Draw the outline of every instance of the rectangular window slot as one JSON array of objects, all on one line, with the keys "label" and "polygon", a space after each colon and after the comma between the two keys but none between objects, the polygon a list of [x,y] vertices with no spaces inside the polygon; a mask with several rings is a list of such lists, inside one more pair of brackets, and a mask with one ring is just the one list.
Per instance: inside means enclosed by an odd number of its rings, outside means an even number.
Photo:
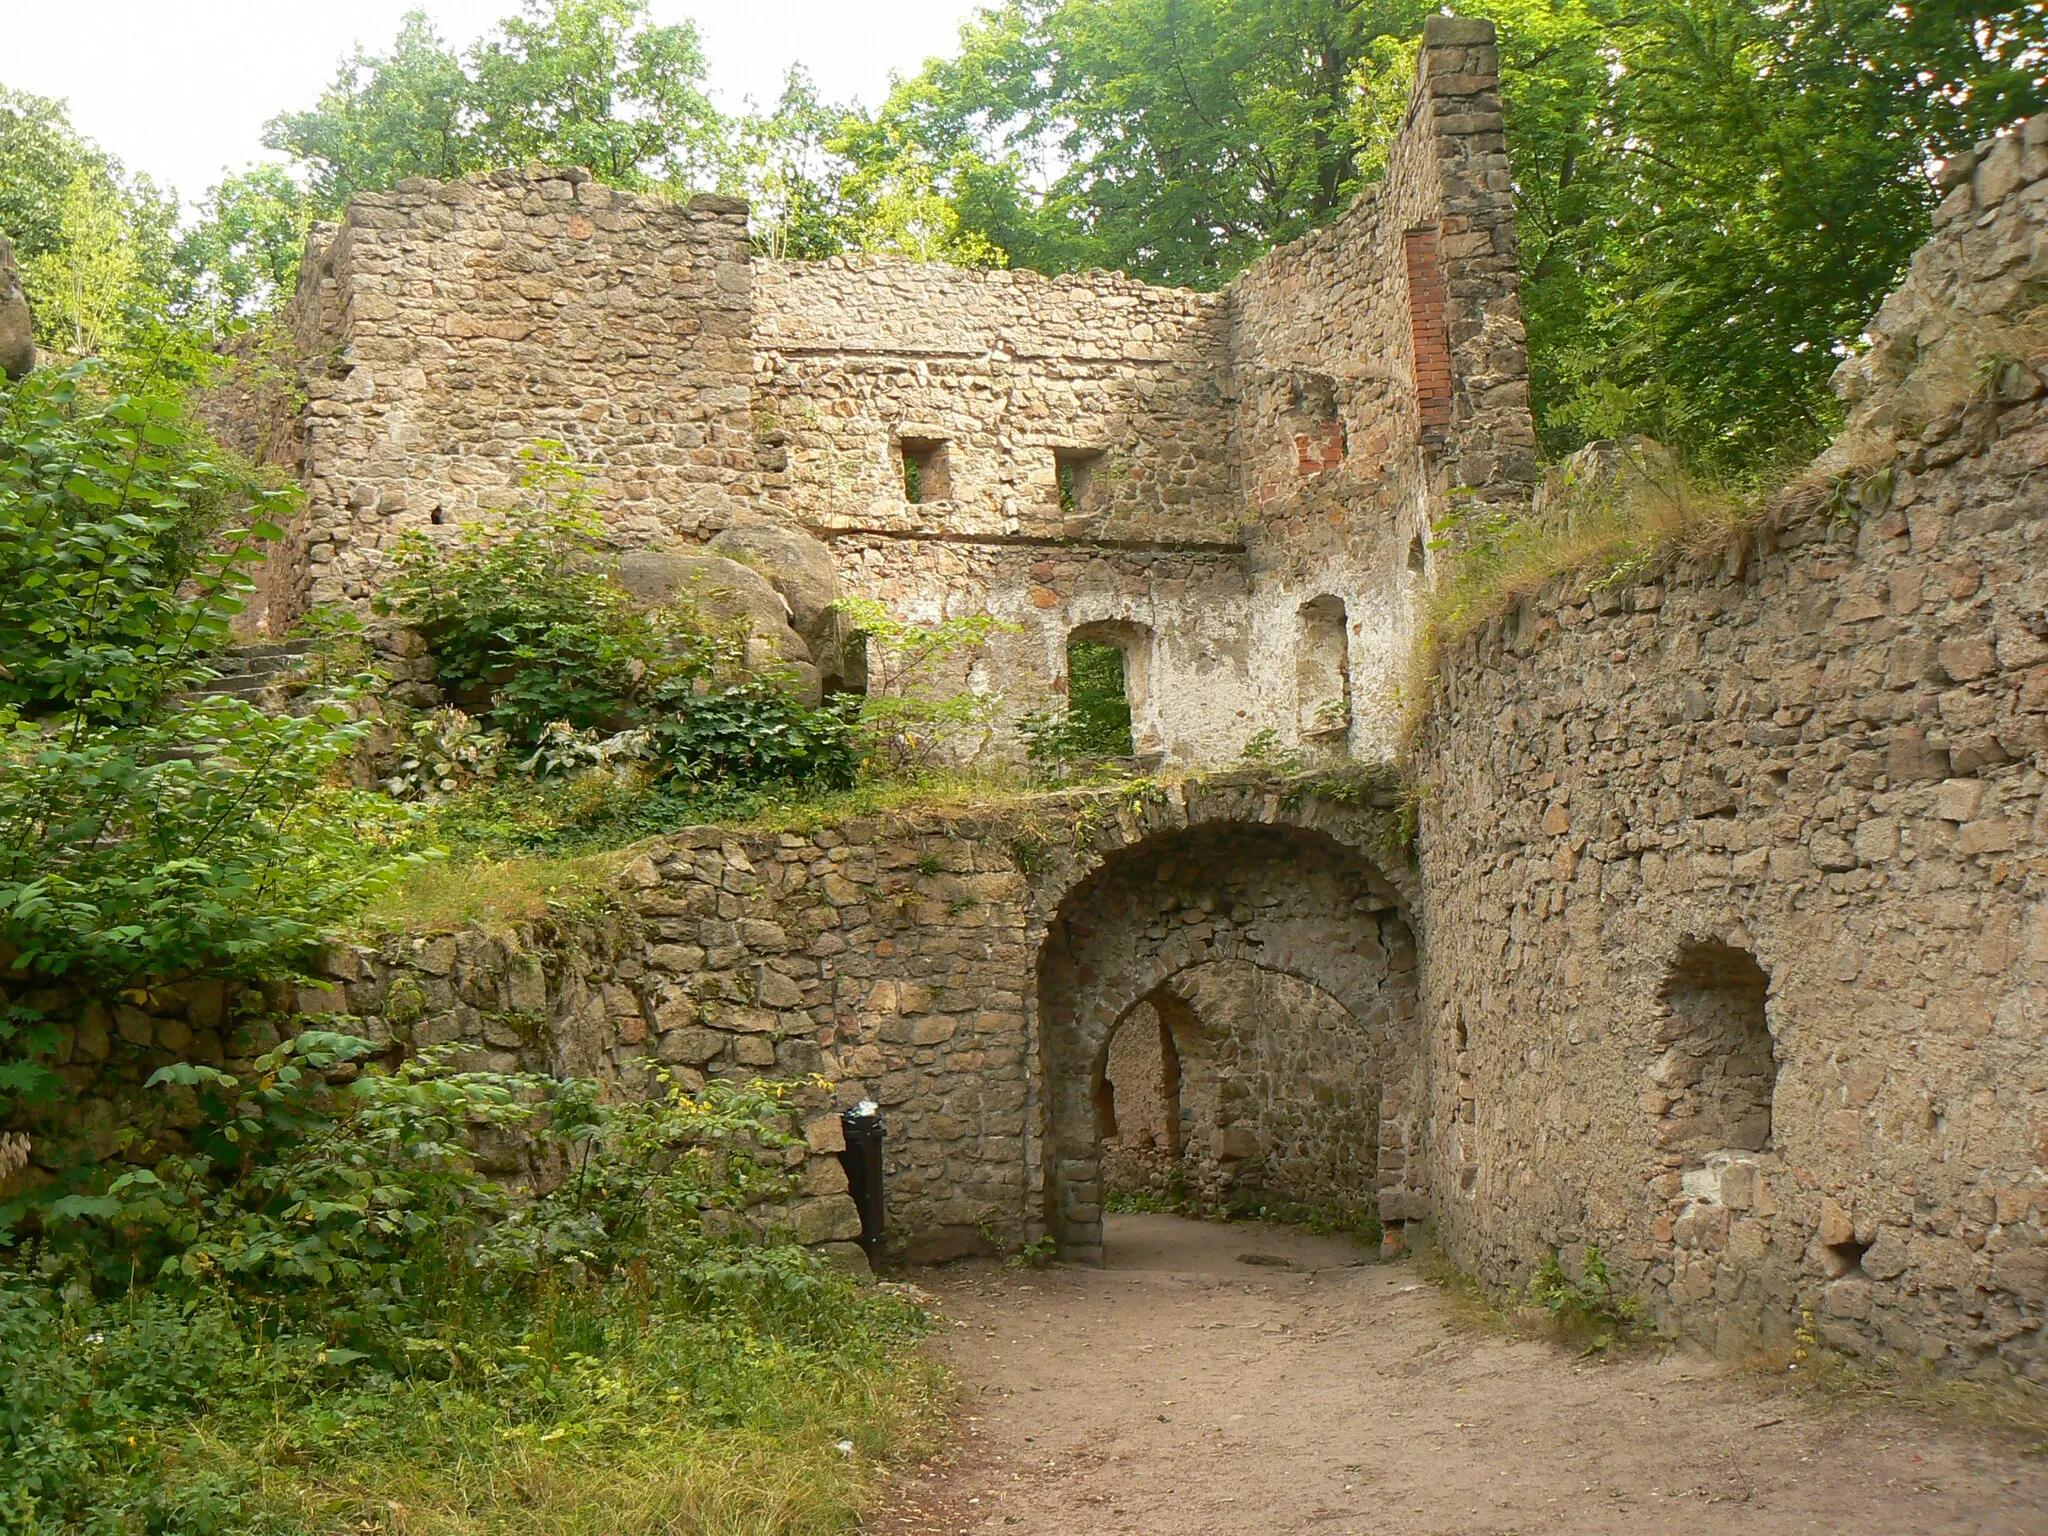
[{"label": "rectangular window slot", "polygon": [[1054,449],[1055,470],[1059,502],[1063,513],[1072,516],[1091,509],[1096,472],[1103,458],[1103,450],[1072,448]]},{"label": "rectangular window slot", "polygon": [[941,439],[903,438],[899,442],[905,500],[913,505],[950,500],[951,492],[947,442]]}]

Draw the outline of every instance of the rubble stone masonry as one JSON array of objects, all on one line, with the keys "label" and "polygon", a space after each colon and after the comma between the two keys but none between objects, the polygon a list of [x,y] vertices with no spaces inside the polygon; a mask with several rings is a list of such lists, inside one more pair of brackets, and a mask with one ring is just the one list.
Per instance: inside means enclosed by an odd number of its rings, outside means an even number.
[{"label": "rubble stone masonry", "polygon": [[[843,1095],[873,1094],[889,1112],[891,1198],[914,1255],[936,1257],[1053,1233],[1071,1258],[1100,1254],[1113,1058],[1161,1080],[1129,1091],[1193,1185],[1218,1198],[1252,1192],[1390,1224],[1434,1218],[1446,1248],[1495,1287],[1520,1288],[1553,1251],[1573,1273],[1596,1246],[1673,1330],[1728,1351],[1811,1325],[1855,1351],[2048,1378],[2048,117],[1958,157],[1935,235],[1847,366],[1848,427],[1834,450],[1719,551],[1593,581],[1565,573],[1441,657],[1441,684],[1409,764],[1420,789],[1416,859],[1384,781],[1324,772],[1395,745],[1395,680],[1404,672],[1422,594],[1439,578],[1427,531],[1455,488],[1511,506],[1537,477],[1497,62],[1490,24],[1433,17],[1383,181],[1327,228],[1274,253],[1216,295],[1166,291],[1111,274],[1047,277],[848,258],[814,265],[750,260],[739,204],[701,197],[680,207],[568,173],[402,184],[315,239],[291,319],[309,361],[308,402],[270,433],[310,493],[295,543],[272,564],[274,626],[312,602],[362,602],[402,529],[449,536],[519,495],[518,450],[558,437],[592,468],[591,488],[621,544],[692,543],[747,517],[808,529],[830,547],[841,591],[873,597],[909,619],[988,613],[1011,623],[961,667],[960,686],[1002,692],[1012,714],[1056,696],[1070,638],[1121,646],[1139,750],[1191,771],[1186,780],[786,832],[691,829],[637,849],[605,914],[499,934],[414,935],[343,953],[331,983],[264,1006],[351,1014],[397,1041],[466,1041],[491,1063],[645,1082],[647,1063],[701,1075],[824,1073]],[[231,1001],[218,988],[167,989],[174,1007],[80,1014],[62,1050],[76,1092],[47,1152],[112,1153],[122,1097],[165,1053],[234,1060]],[[1236,759],[1254,733],[1321,765],[1281,783],[1199,771]]]},{"label": "rubble stone masonry", "polygon": [[1675,1327],[1731,1350],[1787,1339],[1806,1313],[1830,1342],[1966,1366],[1996,1360],[2048,1380],[2048,777],[2048,334],[2026,316],[2048,275],[2048,123],[2003,138],[1951,198],[1941,232],[1872,327],[1877,346],[1849,369],[1850,433],[1811,480],[1722,558],[1629,586],[1559,581],[1450,656],[1423,750],[1424,1005],[1431,1033],[1433,1194],[1449,1251],[1500,1284],[1522,1283],[1545,1252],[1599,1246]]},{"label": "rubble stone masonry", "polygon": [[[1495,497],[1524,493],[1534,477],[1506,157],[1490,23],[1431,18],[1409,113],[1382,181],[1334,225],[1272,255],[1219,294],[1155,288],[1120,275],[969,271],[880,256],[793,264],[750,258],[743,204],[711,196],[675,205],[541,167],[446,184],[415,180],[353,202],[342,225],[315,231],[289,319],[305,367],[302,407],[277,390],[219,403],[227,427],[297,470],[308,508],[267,571],[261,619],[279,633],[311,605],[367,603],[403,531],[444,538],[521,500],[522,451],[543,438],[565,442],[621,547],[694,544],[749,518],[802,527],[832,546],[844,592],[876,598],[913,621],[987,612],[1011,624],[958,681],[1002,694],[1008,719],[1057,698],[1076,634],[1125,649],[1141,752],[1188,766],[1228,763],[1260,732],[1323,755],[1383,756],[1392,747],[1392,682],[1422,573],[1410,558],[1444,492],[1461,484]],[[1324,665],[1301,669],[1304,637],[1334,611],[1341,636],[1333,691]]]}]

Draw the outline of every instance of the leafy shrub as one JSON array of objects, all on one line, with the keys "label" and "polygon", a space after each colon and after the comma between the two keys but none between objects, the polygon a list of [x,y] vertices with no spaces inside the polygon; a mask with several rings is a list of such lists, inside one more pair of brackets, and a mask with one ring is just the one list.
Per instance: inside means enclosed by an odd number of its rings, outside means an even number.
[{"label": "leafy shrub", "polygon": [[[514,1529],[840,1529],[859,1507],[869,1455],[890,1450],[924,1409],[923,1377],[901,1354],[923,1325],[914,1307],[860,1287],[790,1246],[733,1247],[704,1238],[702,1213],[781,1191],[789,1130],[778,1086],[721,1084],[694,1095],[669,1085],[646,1101],[603,1104],[593,1084],[465,1072],[444,1056],[386,1066],[368,1041],[310,1031],[272,1051],[248,1082],[189,1065],[159,1072],[157,1085],[190,1103],[188,1147],[95,1193],[57,1200],[34,1243],[0,1251],[0,1526],[10,1530],[299,1530],[367,1527],[401,1501],[415,1518]],[[470,1148],[477,1125],[529,1139],[529,1164],[550,1192],[520,1203],[477,1170]],[[862,1462],[831,1449],[851,1440]]]},{"label": "leafy shrub", "polygon": [[389,804],[333,786],[334,768],[363,730],[333,703],[284,720],[229,699],[191,700],[212,674],[206,658],[228,635],[287,496],[232,465],[187,425],[176,394],[131,389],[109,372],[85,365],[0,386],[0,940],[29,968],[103,988],[200,970],[237,975],[291,968],[300,950],[387,872],[394,819]]},{"label": "leafy shrub", "polygon": [[1568,1337],[1586,1340],[1591,1349],[1604,1349],[1616,1341],[1637,1338],[1644,1330],[1641,1298],[1619,1290],[1598,1246],[1586,1248],[1577,1280],[1567,1275],[1556,1252],[1547,1256],[1530,1285],[1530,1297]]},{"label": "leafy shrub", "polygon": [[208,678],[206,654],[226,641],[250,583],[247,573],[294,498],[236,464],[190,427],[176,393],[133,388],[95,363],[0,382],[0,703],[23,718],[97,722],[127,719]]},{"label": "leafy shrub", "polygon": [[409,721],[400,733],[390,774],[384,781],[385,790],[399,799],[433,799],[455,793],[494,776],[503,747],[503,736],[483,730],[468,714],[450,705]]},{"label": "leafy shrub", "polygon": [[645,727],[621,731],[604,737],[594,729],[577,730],[558,720],[543,732],[532,753],[516,765],[520,772],[536,778],[568,777],[589,768],[632,764],[647,759],[651,754],[651,734]]},{"label": "leafy shrub", "polygon": [[[527,450],[527,467],[520,480],[532,499],[500,523],[467,523],[454,547],[438,545],[417,529],[403,537],[396,552],[396,575],[379,596],[379,605],[426,634],[436,656],[441,686],[458,700],[476,700],[513,744],[532,746],[552,723],[617,731],[645,701],[658,668],[704,669],[703,637],[639,611],[604,573],[602,523],[591,509],[582,474],[559,443],[542,442]],[[693,641],[686,658],[670,658],[671,641]]]},{"label": "leafy shrub", "polygon": [[[854,733],[844,711],[810,709],[767,678],[744,675],[738,639],[708,629],[685,607],[642,613],[609,579],[602,524],[591,510],[582,475],[559,443],[537,443],[522,483],[534,499],[499,525],[470,525],[452,550],[414,533],[399,547],[399,573],[382,598],[387,607],[428,635],[444,687],[457,697],[479,700],[503,736],[526,751],[516,768],[535,777],[561,777],[623,761],[646,761],[687,788],[788,784],[832,788],[851,783],[859,763]],[[393,776],[407,792],[430,781],[434,742],[415,740],[411,764]]]},{"label": "leafy shrub", "polygon": [[781,782],[824,791],[851,786],[861,763],[856,738],[858,715],[842,704],[812,710],[773,686],[752,682],[674,698],[675,707],[657,717],[653,729],[656,754],[681,783],[693,786],[742,785]]}]

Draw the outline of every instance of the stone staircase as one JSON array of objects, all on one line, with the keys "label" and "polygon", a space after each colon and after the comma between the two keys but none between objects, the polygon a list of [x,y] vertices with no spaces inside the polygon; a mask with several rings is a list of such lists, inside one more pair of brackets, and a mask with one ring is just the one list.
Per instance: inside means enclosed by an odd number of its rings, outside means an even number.
[{"label": "stone staircase", "polygon": [[219,675],[218,679],[192,690],[197,698],[223,695],[258,703],[266,692],[277,685],[298,663],[311,654],[312,646],[303,642],[285,641],[253,644],[230,648],[213,658],[213,666]]}]

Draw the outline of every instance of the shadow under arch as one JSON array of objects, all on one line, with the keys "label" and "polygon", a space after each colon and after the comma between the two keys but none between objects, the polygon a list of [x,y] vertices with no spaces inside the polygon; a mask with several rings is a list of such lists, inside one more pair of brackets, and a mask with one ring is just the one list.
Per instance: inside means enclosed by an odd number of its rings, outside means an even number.
[{"label": "shadow under arch", "polygon": [[[1370,1187],[1356,1192],[1357,1203],[1387,1219],[1403,1219],[1419,1198],[1419,1111],[1425,1100],[1418,1029],[1415,943],[1397,889],[1367,854],[1320,829],[1205,819],[1120,847],[1062,898],[1049,920],[1036,967],[1046,1148],[1045,1221],[1066,1256],[1081,1263],[1101,1261],[1103,1192],[1097,1091],[1111,1033],[1136,1004],[1203,967],[1231,967],[1243,974],[1292,978],[1331,998],[1358,1027],[1355,1052],[1375,1065]],[[1282,1039],[1293,1020],[1251,1018],[1255,1006],[1227,1001],[1217,1005],[1235,1015],[1217,1020],[1266,1076],[1269,1098],[1315,1101],[1333,1092],[1302,1065],[1311,1056],[1340,1072],[1345,1043],[1312,1038],[1288,1047]]]}]

